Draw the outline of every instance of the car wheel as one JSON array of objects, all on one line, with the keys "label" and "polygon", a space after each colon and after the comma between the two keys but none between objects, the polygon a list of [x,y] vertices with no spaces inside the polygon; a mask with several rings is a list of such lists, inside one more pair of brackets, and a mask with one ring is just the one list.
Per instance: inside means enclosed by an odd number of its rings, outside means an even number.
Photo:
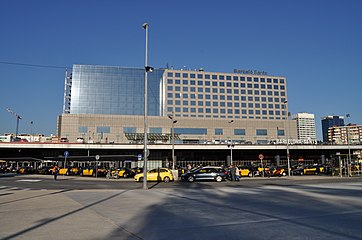
[{"label": "car wheel", "polygon": [[194,182],[195,180],[196,179],[192,176],[190,176],[187,178],[188,182]]},{"label": "car wheel", "polygon": [[305,174],[302,172],[300,172],[301,177],[303,175]]},{"label": "car wheel", "polygon": [[123,175],[124,178],[127,178],[128,176],[127,172],[126,174],[125,172]]},{"label": "car wheel", "polygon": [[71,174],[67,171],[66,174],[68,176]]},{"label": "car wheel", "polygon": [[224,179],[220,176],[216,176],[215,180],[218,182],[220,182]]},{"label": "car wheel", "polygon": [[250,172],[249,174],[248,172],[248,176],[251,177],[254,175]]},{"label": "car wheel", "polygon": [[170,183],[170,178],[166,176],[164,179],[164,182],[168,183],[169,181]]},{"label": "car wheel", "polygon": [[145,178],[141,177],[139,178],[139,182],[143,182],[143,179]]}]

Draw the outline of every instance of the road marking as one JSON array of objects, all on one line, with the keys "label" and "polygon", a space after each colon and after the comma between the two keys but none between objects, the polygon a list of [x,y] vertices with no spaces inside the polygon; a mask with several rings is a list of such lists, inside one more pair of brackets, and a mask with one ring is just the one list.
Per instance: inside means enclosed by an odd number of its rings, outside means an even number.
[{"label": "road marking", "polygon": [[38,182],[43,180],[35,179],[20,179],[22,180],[17,180],[15,181],[22,182]]}]

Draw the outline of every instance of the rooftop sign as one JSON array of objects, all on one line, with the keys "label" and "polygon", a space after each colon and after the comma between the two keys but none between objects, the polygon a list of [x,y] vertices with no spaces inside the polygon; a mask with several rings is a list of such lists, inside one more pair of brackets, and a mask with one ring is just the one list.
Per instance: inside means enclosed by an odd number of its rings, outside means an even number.
[{"label": "rooftop sign", "polygon": [[246,70],[234,69],[234,73],[243,74],[259,75],[267,75],[267,72],[263,71],[253,70]]}]

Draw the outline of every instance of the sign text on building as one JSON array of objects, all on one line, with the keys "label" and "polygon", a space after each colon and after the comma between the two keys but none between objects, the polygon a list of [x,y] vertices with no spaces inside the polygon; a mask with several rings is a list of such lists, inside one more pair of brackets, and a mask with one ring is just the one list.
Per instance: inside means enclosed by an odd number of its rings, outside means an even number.
[{"label": "sign text on building", "polygon": [[253,70],[246,70],[234,69],[234,73],[243,74],[259,75],[267,75],[267,72],[263,71]]}]

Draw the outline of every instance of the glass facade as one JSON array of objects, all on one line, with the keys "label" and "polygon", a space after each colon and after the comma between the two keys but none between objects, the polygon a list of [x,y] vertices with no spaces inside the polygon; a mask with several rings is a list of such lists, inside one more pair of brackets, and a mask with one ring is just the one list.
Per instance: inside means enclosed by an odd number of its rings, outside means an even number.
[{"label": "glass facade", "polygon": [[[144,115],[144,80],[145,70],[141,68],[131,68],[87,65],[73,65],[71,90],[70,111],[71,114],[100,114],[123,115]],[[160,116],[160,86],[164,71],[156,68],[153,72],[148,74],[148,115],[155,116]]]}]

